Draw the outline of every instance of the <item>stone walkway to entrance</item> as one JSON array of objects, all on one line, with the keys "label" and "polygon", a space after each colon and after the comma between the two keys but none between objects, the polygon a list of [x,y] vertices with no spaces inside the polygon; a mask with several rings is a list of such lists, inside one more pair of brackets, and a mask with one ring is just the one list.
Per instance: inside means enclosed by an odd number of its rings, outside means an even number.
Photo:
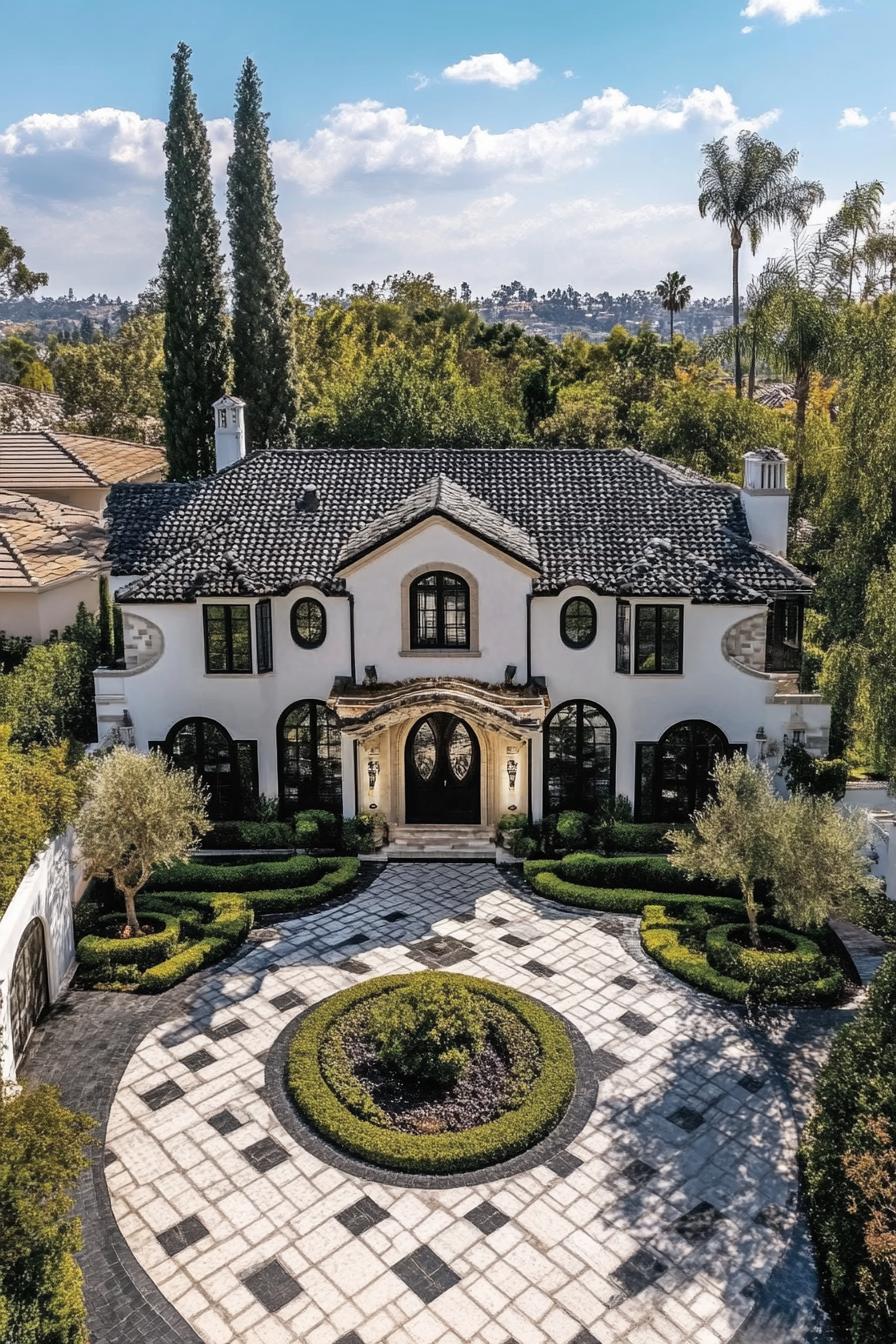
[{"label": "stone walkway to entrance", "polygon": [[[461,1344],[724,1344],[728,1341],[797,1344],[825,1337],[811,1263],[797,1219],[794,1103],[805,1097],[837,1014],[783,1015],[770,1037],[751,1031],[742,1014],[680,986],[639,953],[636,921],[561,909],[509,884],[492,865],[395,864],[353,899],[278,926],[227,967],[212,969],[157,1001],[76,995],[40,1035],[30,1057],[31,1074],[61,1081],[69,1104],[84,1104],[84,1070],[93,1069],[95,1110],[108,1118],[102,1176],[84,1191],[87,1289],[95,1344],[202,1339],[210,1344]],[[304,1007],[368,975],[446,964],[513,985],[564,1013],[589,1043],[599,1083],[598,1102],[580,1130],[540,1165],[486,1182],[440,1189],[422,1178],[417,1188],[352,1173],[327,1162],[276,1117],[283,1104],[269,1051]],[[106,1021],[85,1045],[74,1023]]]}]

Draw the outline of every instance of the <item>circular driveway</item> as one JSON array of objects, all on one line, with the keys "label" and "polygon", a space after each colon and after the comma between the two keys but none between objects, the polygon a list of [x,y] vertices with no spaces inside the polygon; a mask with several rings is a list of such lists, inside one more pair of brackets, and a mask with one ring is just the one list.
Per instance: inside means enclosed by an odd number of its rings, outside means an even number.
[{"label": "circular driveway", "polygon": [[[153,1027],[133,1051],[112,1104],[106,1136],[105,1174],[113,1211],[132,1254],[180,1315],[208,1343],[299,1344],[479,1344],[720,1344],[733,1338],[780,1255],[796,1216],[796,1129],[786,1094],[740,1014],[690,991],[643,958],[637,945],[637,921],[562,909],[507,885],[495,868],[483,865],[391,864],[370,886],[346,902],[270,928],[236,962],[200,976],[184,1010]],[[384,1173],[349,1173],[326,1162],[279,1121],[265,1077],[269,1053],[293,1016],[359,978],[426,967],[455,968],[518,987],[566,1016],[588,1042],[599,1082],[596,1106],[567,1145],[533,1168],[461,1188],[399,1187]]]}]

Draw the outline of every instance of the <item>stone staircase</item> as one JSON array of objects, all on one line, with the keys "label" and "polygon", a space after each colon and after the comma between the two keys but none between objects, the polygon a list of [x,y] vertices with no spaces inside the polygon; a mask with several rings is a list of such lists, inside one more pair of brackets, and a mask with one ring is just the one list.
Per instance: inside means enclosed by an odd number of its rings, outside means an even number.
[{"label": "stone staircase", "polygon": [[490,828],[472,825],[419,825],[391,826],[389,843],[385,853],[388,860],[418,860],[422,859],[495,861],[496,849]]}]

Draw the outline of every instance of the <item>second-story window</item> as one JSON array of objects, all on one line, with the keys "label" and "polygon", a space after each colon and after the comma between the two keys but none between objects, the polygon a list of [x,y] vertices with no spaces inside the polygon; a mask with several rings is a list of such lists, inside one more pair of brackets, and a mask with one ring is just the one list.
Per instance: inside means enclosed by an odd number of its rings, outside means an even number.
[{"label": "second-story window", "polygon": [[248,605],[209,604],[203,608],[204,624],[206,672],[211,673],[247,673],[252,671],[250,609]]},{"label": "second-story window", "polygon": [[410,590],[410,631],[412,648],[468,649],[470,642],[470,596],[468,584],[457,575],[440,571],[421,575],[412,582]]},{"label": "second-story window", "polygon": [[636,605],[635,612],[635,648],[634,669],[635,673],[681,673],[683,664],[683,608],[679,605]]},{"label": "second-story window", "polygon": [[300,598],[293,606],[291,614],[291,631],[293,639],[301,648],[310,649],[320,647],[326,636],[326,613],[322,604],[314,598]]},{"label": "second-story window", "polygon": [[804,600],[801,596],[773,600],[768,607],[765,670],[769,672],[797,672],[801,669],[803,634]]},{"label": "second-story window", "polygon": [[561,639],[568,647],[579,649],[590,645],[595,638],[597,625],[595,605],[589,600],[582,597],[575,597],[566,601],[561,609],[560,624]]}]

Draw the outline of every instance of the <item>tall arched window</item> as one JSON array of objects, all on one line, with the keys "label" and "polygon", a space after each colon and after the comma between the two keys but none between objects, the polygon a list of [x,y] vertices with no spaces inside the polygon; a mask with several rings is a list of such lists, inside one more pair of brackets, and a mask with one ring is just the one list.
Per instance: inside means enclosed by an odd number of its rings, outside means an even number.
[{"label": "tall arched window", "polygon": [[224,728],[215,721],[203,718],[193,718],[181,721],[170,730],[163,747],[164,752],[178,768],[191,770],[198,781],[206,786],[209,796],[208,810],[210,818],[216,821],[241,817],[243,802],[236,745]]},{"label": "tall arched window", "polygon": [[711,774],[718,756],[729,756],[733,750],[723,732],[707,721],[692,720],[681,722],[669,728],[657,743],[639,742],[636,748],[636,816],[641,821],[684,822],[705,803],[712,790]]},{"label": "tall arched window", "polygon": [[322,808],[340,815],[342,802],[341,777],[341,736],[336,715],[322,702],[308,700],[295,703],[282,714],[278,726],[278,762],[280,805],[282,814],[288,816],[308,808]]},{"label": "tall arched window", "polygon": [[544,813],[570,809],[593,812],[604,802],[612,799],[615,789],[615,727],[611,718],[596,704],[584,701],[571,701],[557,707],[546,721],[544,731]]},{"label": "tall arched window", "polygon": [[418,576],[412,582],[410,588],[410,639],[412,648],[470,648],[470,591],[467,582],[457,575],[440,570]]}]

